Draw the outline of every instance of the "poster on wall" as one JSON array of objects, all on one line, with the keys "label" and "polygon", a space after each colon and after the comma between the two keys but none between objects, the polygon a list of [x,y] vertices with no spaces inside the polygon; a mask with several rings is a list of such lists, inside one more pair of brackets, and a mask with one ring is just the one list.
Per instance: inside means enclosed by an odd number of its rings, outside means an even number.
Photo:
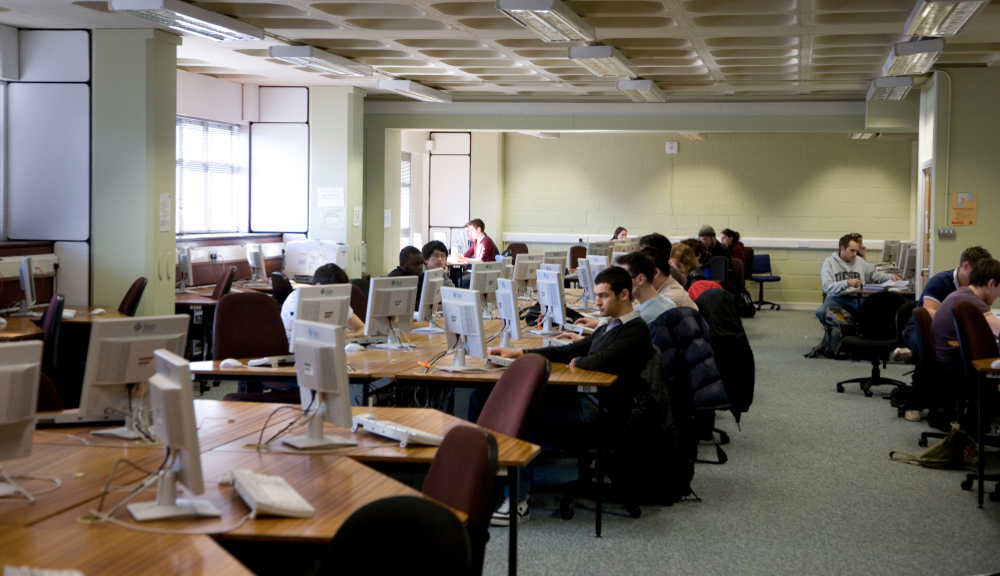
[{"label": "poster on wall", "polygon": [[954,195],[951,208],[951,217],[950,221],[952,226],[975,226],[977,222],[977,193],[959,192]]}]

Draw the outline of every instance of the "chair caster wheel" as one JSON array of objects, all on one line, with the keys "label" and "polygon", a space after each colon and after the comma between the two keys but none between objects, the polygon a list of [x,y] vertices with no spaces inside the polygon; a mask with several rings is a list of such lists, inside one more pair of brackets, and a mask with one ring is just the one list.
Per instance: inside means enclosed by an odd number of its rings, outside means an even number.
[{"label": "chair caster wheel", "polygon": [[569,520],[573,518],[575,514],[574,510],[567,505],[561,505],[559,511],[561,518],[565,520]]},{"label": "chair caster wheel", "polygon": [[841,384],[837,384],[836,389],[838,393],[844,393],[844,388]]},{"label": "chair caster wheel", "polygon": [[971,478],[966,480],[962,481],[960,485],[962,490],[971,490],[973,486],[974,482]]},{"label": "chair caster wheel", "polygon": [[927,447],[928,445],[927,439],[923,438],[921,438],[918,442],[918,446],[923,447]]},{"label": "chair caster wheel", "polygon": [[628,513],[631,518],[639,518],[641,515],[641,510],[638,506],[634,506],[626,505],[624,507]]},{"label": "chair caster wheel", "polygon": [[869,398],[873,396],[873,392],[866,390],[862,391],[864,392],[865,397],[869,397]]}]

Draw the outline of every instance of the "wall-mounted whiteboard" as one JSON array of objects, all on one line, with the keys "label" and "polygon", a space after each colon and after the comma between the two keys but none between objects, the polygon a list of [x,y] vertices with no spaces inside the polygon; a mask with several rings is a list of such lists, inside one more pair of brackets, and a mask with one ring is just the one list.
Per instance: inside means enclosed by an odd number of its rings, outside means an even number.
[{"label": "wall-mounted whiteboard", "polygon": [[441,154],[461,154],[466,155],[471,154],[471,133],[432,133],[431,138],[435,143],[434,149],[432,154],[436,155]]},{"label": "wall-mounted whiteboard", "polygon": [[250,232],[306,232],[308,228],[308,184],[309,130],[307,124],[283,124],[253,123],[250,132]]},{"label": "wall-mounted whiteboard", "polygon": [[258,94],[259,106],[259,122],[308,123],[308,89],[303,87],[261,87]]},{"label": "wall-mounted whiteboard", "polygon": [[12,83],[7,86],[7,185],[7,236],[13,240],[51,240],[86,241],[89,237],[90,211],[90,88],[83,84]]},{"label": "wall-mounted whiteboard", "polygon": [[86,82],[90,80],[90,32],[78,30],[20,30],[19,35],[19,52],[20,82]]},{"label": "wall-mounted whiteboard", "polygon": [[470,220],[471,157],[467,155],[440,155],[434,154],[430,156],[429,227],[462,227]]}]

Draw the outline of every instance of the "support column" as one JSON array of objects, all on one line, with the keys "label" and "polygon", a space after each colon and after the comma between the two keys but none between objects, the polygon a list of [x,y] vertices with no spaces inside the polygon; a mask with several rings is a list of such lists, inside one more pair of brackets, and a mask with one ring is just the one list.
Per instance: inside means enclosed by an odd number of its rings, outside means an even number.
[{"label": "support column", "polygon": [[[365,194],[365,218],[366,232],[365,236],[368,246],[368,272],[373,276],[380,276],[395,268],[398,262],[400,230],[398,213],[401,171],[401,131],[377,126],[369,126],[366,131],[365,144],[366,151]],[[384,227],[384,209],[392,210],[390,227]]]},{"label": "support column", "polygon": [[[348,271],[350,277],[361,277],[360,245],[364,237],[364,218],[360,227],[353,226],[354,207],[364,207],[364,104],[365,90],[353,87],[310,87],[310,122],[310,216],[309,237],[318,240],[328,240],[347,243],[353,248]],[[327,205],[330,189],[342,189],[344,198],[344,207]]]},{"label": "support column", "polygon": [[[180,37],[157,30],[131,29],[127,30],[93,30],[93,104],[91,249],[93,305],[117,307],[131,284],[140,276],[146,277],[148,282],[138,311],[139,315],[173,314],[174,310],[175,206],[176,47],[182,43]],[[169,209],[169,226],[160,232],[159,219],[161,201],[166,201]]]}]

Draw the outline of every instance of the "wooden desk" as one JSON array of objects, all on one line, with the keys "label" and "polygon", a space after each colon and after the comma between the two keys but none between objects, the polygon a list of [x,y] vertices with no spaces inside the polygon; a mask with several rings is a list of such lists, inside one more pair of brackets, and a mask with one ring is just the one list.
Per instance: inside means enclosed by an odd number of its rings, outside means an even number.
[{"label": "wooden desk", "polygon": [[[194,403],[200,448],[205,452],[260,431],[270,416],[268,426],[279,425],[299,415],[298,407],[280,404],[244,402],[229,402],[216,400],[196,399]],[[34,437],[35,445],[51,444],[80,447],[85,445],[81,439],[87,441],[92,447],[147,449],[163,450],[162,444],[155,444],[136,440],[128,441],[102,437],[89,434],[101,427],[80,427],[78,428],[50,428],[36,431]],[[282,405],[287,407],[276,412]]]},{"label": "wooden desk", "polygon": [[[202,454],[202,465],[206,494],[195,497],[211,501],[222,513],[222,518],[155,522],[143,522],[142,526],[150,529],[185,530],[214,530],[234,526],[250,511],[232,487],[217,485],[216,480],[232,469],[245,468],[264,474],[281,476],[317,509],[314,517],[305,519],[264,517],[246,521],[242,526],[218,535],[223,539],[321,543],[328,542],[348,517],[366,504],[391,496],[423,496],[419,492],[352,459],[328,454],[293,455],[250,452],[213,451]],[[94,503],[87,503],[39,523],[42,528],[61,528],[76,525],[76,518],[91,509]],[[105,511],[123,498],[127,493],[115,493],[108,496],[105,506]],[[115,517],[126,522],[134,522],[124,506],[115,513]],[[155,500],[155,492],[147,491],[131,501],[138,502]],[[457,513],[463,521],[468,518],[464,513]]]},{"label": "wooden desk", "polygon": [[213,306],[219,303],[217,299],[211,298],[214,291],[214,285],[213,287],[189,289],[191,292],[175,293],[175,306],[192,306],[196,305],[203,306]]},{"label": "wooden desk", "polygon": [[105,312],[102,314],[93,315],[92,311],[100,307],[88,306],[65,306],[64,310],[76,310],[77,314],[71,319],[63,319],[63,323],[85,324],[89,324],[96,320],[115,319],[127,318],[128,316],[121,313],[116,309],[112,308],[104,308]]},{"label": "wooden desk", "polygon": [[34,319],[29,317],[6,317],[7,324],[0,329],[0,342],[19,341],[38,338],[41,338],[43,332],[39,326],[35,324]]},{"label": "wooden desk", "polygon": [[0,547],[3,564],[24,565],[47,569],[78,569],[88,576],[119,576],[124,573],[133,576],[252,576],[252,573],[207,536],[156,535],[139,533],[108,525],[80,525],[55,528],[12,528],[0,531]]},{"label": "wooden desk", "polygon": [[[1000,379],[1000,368],[992,368],[992,363],[1000,358],[992,358],[973,361],[973,366],[978,373],[977,400],[977,424],[981,423],[983,415],[984,388],[989,385],[991,380],[996,383],[996,379]],[[983,451],[983,425],[978,425],[977,430],[977,437],[976,441],[980,451],[978,466],[978,507],[983,509],[984,493],[985,459]],[[1000,491],[991,496],[991,500],[996,500],[1000,498],[993,498],[1000,496]]]}]

